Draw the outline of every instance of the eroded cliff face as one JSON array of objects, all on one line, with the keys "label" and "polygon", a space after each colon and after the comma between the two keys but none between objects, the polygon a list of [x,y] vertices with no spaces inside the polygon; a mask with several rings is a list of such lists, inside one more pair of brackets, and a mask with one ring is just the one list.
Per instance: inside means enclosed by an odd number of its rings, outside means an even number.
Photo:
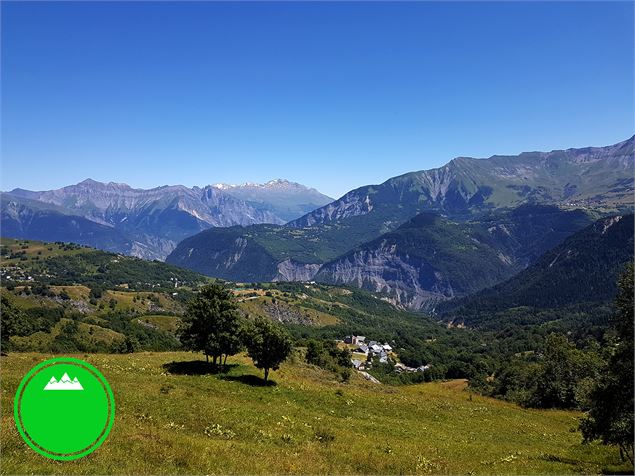
[{"label": "eroded cliff face", "polygon": [[384,294],[391,303],[410,309],[427,309],[438,301],[452,298],[456,295],[451,282],[441,271],[435,269],[423,260],[400,253],[396,244],[384,241],[376,248],[357,251],[333,262],[325,264],[315,276],[315,280],[332,284],[351,285]]},{"label": "eroded cliff face", "polygon": [[[206,275],[239,282],[253,282],[272,281],[278,275],[277,263],[256,241],[241,236],[241,227],[223,228],[213,228],[182,241],[167,258],[166,262],[198,271]],[[216,232],[220,232],[220,237]],[[201,246],[202,242],[206,246]]]},{"label": "eroded cliff face", "polygon": [[315,281],[356,286],[380,293],[393,303],[412,309],[431,310],[441,301],[465,296],[509,278],[532,263],[548,250],[593,221],[591,216],[581,210],[569,211],[549,206],[525,206],[469,222],[456,222],[432,213],[421,213],[396,230],[364,244],[354,250],[324,264],[315,276]]},{"label": "eroded cliff face", "polygon": [[178,243],[177,241],[145,234],[140,240],[133,241],[129,255],[149,260],[164,260],[175,248]]},{"label": "eroded cliff face", "polygon": [[278,263],[277,268],[278,273],[274,279],[274,281],[312,281],[321,266],[320,264],[314,264],[300,263],[290,259],[288,259]]}]

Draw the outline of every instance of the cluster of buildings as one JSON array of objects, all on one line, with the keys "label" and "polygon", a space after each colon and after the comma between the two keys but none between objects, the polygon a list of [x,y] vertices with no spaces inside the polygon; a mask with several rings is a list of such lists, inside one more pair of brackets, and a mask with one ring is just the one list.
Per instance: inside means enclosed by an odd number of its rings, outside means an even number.
[{"label": "cluster of buildings", "polygon": [[394,351],[388,343],[381,343],[377,341],[370,341],[366,343],[366,336],[345,336],[344,343],[356,346],[352,351],[356,354],[362,354],[367,358],[362,361],[361,359],[352,359],[352,363],[355,368],[362,371],[368,364],[366,363],[373,358],[378,358],[380,363],[388,363],[388,355]]},{"label": "cluster of buildings", "polygon": [[400,373],[408,372],[412,373],[417,372],[422,372],[422,373],[428,370],[431,366],[432,365],[423,365],[415,368],[407,366],[401,363],[396,363],[394,367],[395,372]]},{"label": "cluster of buildings", "polygon": [[[387,343],[381,343],[377,341],[372,341],[366,342],[366,336],[360,336],[350,335],[345,337],[343,343],[354,346],[351,350],[355,355],[351,361],[354,368],[358,370],[364,370],[370,367],[374,358],[378,358],[380,363],[388,363],[388,356],[393,353],[393,348]],[[394,364],[394,371],[398,373],[411,372],[426,372],[432,365],[423,365],[415,368],[407,366],[400,362]],[[359,354],[363,354],[365,357],[363,360]]]},{"label": "cluster of buildings", "polygon": [[33,277],[28,275],[21,267],[17,266],[4,266],[0,268],[0,276],[4,282],[4,280],[23,281],[33,281]]}]

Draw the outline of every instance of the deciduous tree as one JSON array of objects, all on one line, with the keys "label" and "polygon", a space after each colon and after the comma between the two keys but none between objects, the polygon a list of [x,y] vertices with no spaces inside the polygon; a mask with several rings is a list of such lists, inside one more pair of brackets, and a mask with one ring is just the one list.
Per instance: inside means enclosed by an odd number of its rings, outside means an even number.
[{"label": "deciduous tree", "polygon": [[270,370],[277,370],[282,362],[289,356],[292,350],[292,343],[291,338],[287,331],[282,327],[268,320],[261,318],[256,318],[253,323],[246,327],[244,337],[249,356],[253,361],[255,366],[260,369],[264,370],[264,378],[267,382]]},{"label": "deciduous tree", "polygon": [[[198,295],[188,303],[186,312],[179,333],[182,343],[191,350],[201,351],[205,354],[208,361],[211,355],[215,367],[218,361],[225,363],[228,355],[233,355],[241,351],[240,330],[240,317],[234,297],[230,291],[218,284],[212,284],[202,288]],[[224,355],[225,360],[221,361]]]}]

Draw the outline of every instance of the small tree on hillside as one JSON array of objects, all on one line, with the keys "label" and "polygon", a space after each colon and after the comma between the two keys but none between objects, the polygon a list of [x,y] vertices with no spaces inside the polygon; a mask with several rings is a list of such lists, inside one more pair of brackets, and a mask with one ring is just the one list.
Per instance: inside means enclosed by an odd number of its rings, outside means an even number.
[{"label": "small tree on hillside", "polygon": [[[228,355],[233,355],[241,351],[240,330],[240,317],[234,297],[230,291],[220,285],[212,284],[202,288],[199,294],[188,303],[185,315],[179,333],[181,341],[186,348],[195,351],[202,351],[205,355],[208,362],[211,355],[214,365],[225,363]],[[226,358],[222,360],[223,354]]]},{"label": "small tree on hillside", "polygon": [[260,369],[264,369],[264,379],[268,382],[269,371],[278,369],[280,365],[290,354],[292,350],[292,343],[291,338],[286,330],[270,321],[263,318],[256,318],[255,321],[245,328],[244,335],[244,339],[248,352],[249,357],[253,360],[255,366]]},{"label": "small tree on hillside", "polygon": [[580,424],[585,441],[601,440],[604,444],[619,446],[622,457],[627,457],[633,464],[634,420],[634,327],[634,267],[631,262],[618,282],[619,290],[616,302],[617,318],[616,327],[618,338],[608,365],[597,385],[591,394],[591,407],[586,417]]}]

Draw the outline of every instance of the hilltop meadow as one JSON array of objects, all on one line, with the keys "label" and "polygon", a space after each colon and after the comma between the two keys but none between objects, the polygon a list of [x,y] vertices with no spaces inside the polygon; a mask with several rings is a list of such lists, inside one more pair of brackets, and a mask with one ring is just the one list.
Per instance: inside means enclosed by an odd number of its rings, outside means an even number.
[{"label": "hilltop meadow", "polygon": [[[73,462],[58,462],[45,459],[28,448],[18,434],[12,415],[13,398],[21,377],[35,364],[53,356],[39,353],[13,353],[1,358],[2,402],[0,473],[5,474],[255,474],[267,473],[326,474],[586,474],[628,472],[616,449],[594,444],[584,444],[577,429],[580,413],[572,411],[524,409],[514,404],[477,395],[467,390],[464,379],[405,386],[376,385],[355,374],[348,383],[339,382],[333,374],[305,363],[298,349],[291,359],[272,375],[272,384],[264,385],[260,374],[243,354],[230,358],[228,372],[214,375],[198,353],[168,352],[126,354],[74,354],[98,367],[109,381],[115,395],[117,408],[114,428],[105,444],[91,455]],[[72,415],[54,416],[56,424],[72,424]]]}]

